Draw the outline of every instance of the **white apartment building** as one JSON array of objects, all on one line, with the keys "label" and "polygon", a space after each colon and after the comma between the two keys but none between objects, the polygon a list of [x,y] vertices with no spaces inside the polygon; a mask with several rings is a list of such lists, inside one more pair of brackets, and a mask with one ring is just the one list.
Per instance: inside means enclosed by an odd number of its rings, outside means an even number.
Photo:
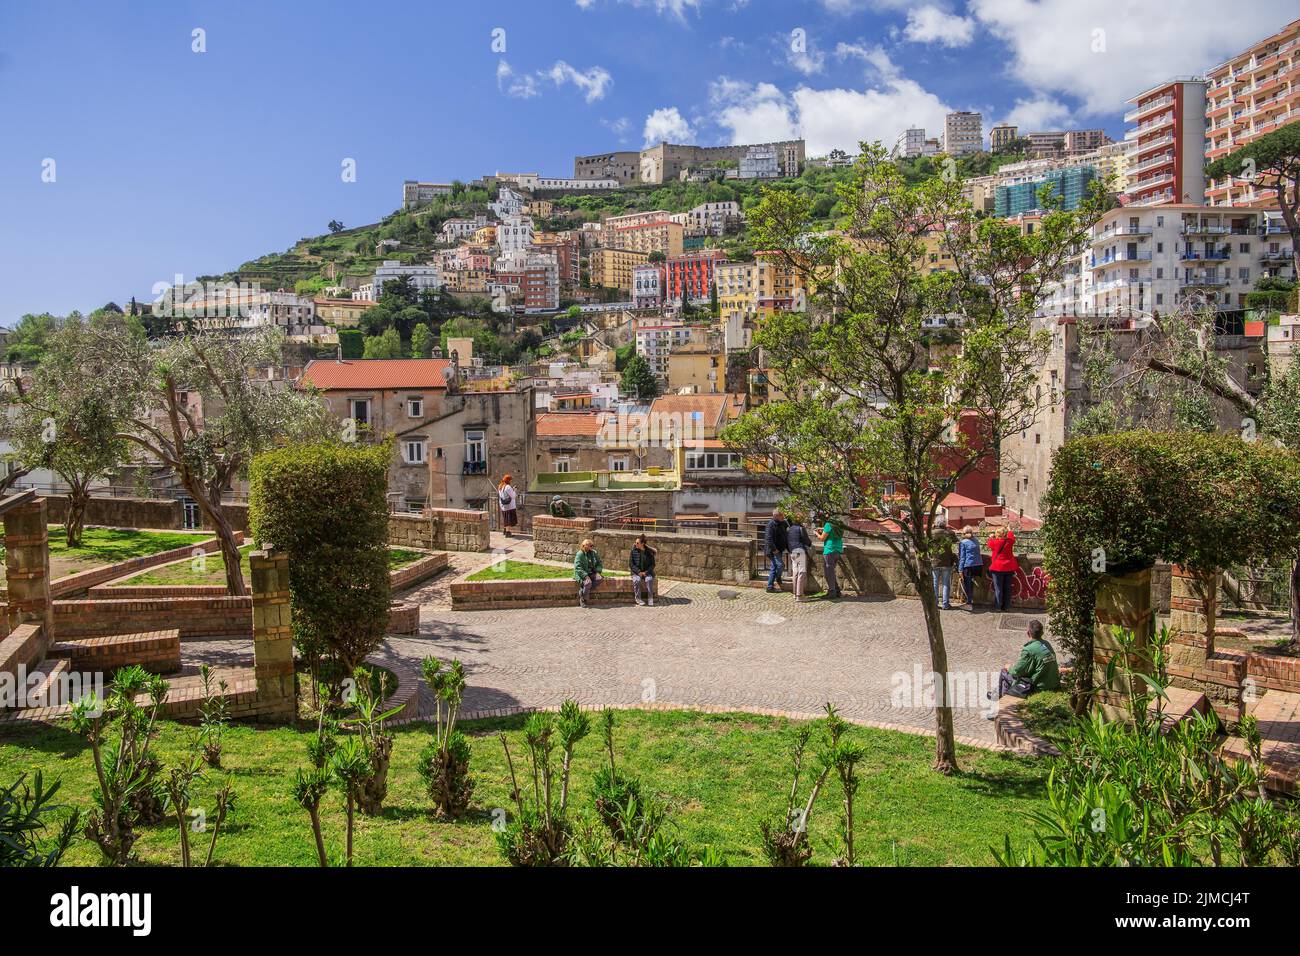
[{"label": "white apartment building", "polygon": [[635,331],[635,347],[636,353],[643,356],[656,376],[666,379],[668,370],[668,357],[672,350],[691,341],[694,328],[678,323],[639,326]]},{"label": "white apartment building", "polygon": [[[1123,207],[1107,212],[1091,231],[1091,237],[1081,259],[1077,288],[1077,309],[1083,314],[1122,315],[1155,312],[1168,313],[1187,303],[1202,303],[1218,309],[1244,309],[1246,296],[1263,275],[1293,276],[1291,242],[1277,214],[1255,209],[1178,204],[1153,207]],[[1049,314],[1069,314],[1070,283],[1065,283],[1042,310]]]},{"label": "white apartment building", "polygon": [[489,205],[498,220],[504,220],[522,214],[525,201],[523,196],[507,186],[499,186],[498,199]]},{"label": "white apartment building", "polygon": [[440,290],[443,284],[439,266],[432,264],[407,264],[394,260],[385,260],[376,271],[370,284],[371,295],[365,297],[377,300],[381,296],[384,282],[406,276],[410,278],[412,287],[418,292],[426,290]]},{"label": "white apartment building", "polygon": [[443,242],[455,242],[472,237],[478,230],[488,225],[488,220],[486,216],[480,215],[473,218],[452,218],[443,222],[439,239]]},{"label": "white apartment building", "polygon": [[524,216],[511,216],[503,219],[496,229],[497,245],[502,254],[507,254],[517,251],[527,250],[533,242],[534,230],[532,218]]},{"label": "white apartment building", "polygon": [[983,146],[982,116],[979,112],[958,111],[949,114],[945,117],[944,150],[949,156],[958,156],[981,151]]},{"label": "white apartment building", "polygon": [[664,298],[664,266],[660,263],[647,263],[633,266],[633,303],[635,308],[656,308],[663,305]]},{"label": "white apartment building", "polygon": [[770,144],[749,146],[746,152],[739,162],[737,178],[744,179],[773,179],[781,177],[781,166],[775,145]]},{"label": "white apartment building", "polygon": [[722,236],[730,229],[736,228],[743,220],[740,204],[734,200],[733,201],[707,202],[694,207],[685,214],[684,226],[690,231],[715,236]]},{"label": "white apartment building", "polygon": [[924,128],[910,128],[905,131],[903,138],[903,156],[907,158],[915,158],[923,155],[926,140]]}]

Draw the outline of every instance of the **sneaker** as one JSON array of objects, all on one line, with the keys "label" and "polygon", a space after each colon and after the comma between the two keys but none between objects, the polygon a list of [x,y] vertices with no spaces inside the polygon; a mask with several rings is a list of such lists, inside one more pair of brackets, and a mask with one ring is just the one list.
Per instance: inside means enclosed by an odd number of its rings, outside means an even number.
[{"label": "sneaker", "polygon": [[655,602],[653,597],[651,597],[648,601],[648,606],[653,607],[655,606]]},{"label": "sneaker", "polygon": [[996,713],[987,713],[983,715],[985,720],[992,721],[996,719]]},{"label": "sneaker", "polygon": [[780,593],[781,588],[771,587],[766,587],[765,590],[768,593]]},{"label": "sneaker", "polygon": [[646,602],[642,598],[638,596],[634,598],[637,606],[644,606]]}]

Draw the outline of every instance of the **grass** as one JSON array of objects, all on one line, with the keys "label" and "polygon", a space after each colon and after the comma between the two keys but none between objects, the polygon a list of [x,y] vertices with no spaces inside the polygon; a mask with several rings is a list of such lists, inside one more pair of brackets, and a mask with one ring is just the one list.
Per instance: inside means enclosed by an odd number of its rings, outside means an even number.
[{"label": "grass", "polygon": [[[862,861],[874,865],[990,865],[989,846],[1001,846],[1004,833],[1020,844],[1031,835],[1024,814],[1042,806],[1048,762],[959,747],[963,773],[947,778],[930,771],[934,742],[923,736],[855,727],[847,735],[867,748],[857,800],[857,841]],[[795,721],[754,715],[635,711],[618,713],[616,732],[619,765],[669,801],[680,836],[694,847],[717,847],[730,865],[763,865],[757,830],[759,820],[783,810]],[[435,823],[415,762],[431,735],[426,724],[396,727],[388,797],[382,816],[359,819],[356,838],[357,865],[501,865],[491,826],[493,809],[510,807],[507,768],[496,732],[505,730],[519,770],[523,717],[466,723],[472,749],[471,767],[477,782],[471,814],[457,823]],[[290,798],[295,769],[306,766],[307,730],[237,726],[227,731],[223,760],[236,793],[236,807],[214,856],[220,865],[314,865],[314,850],[307,815]],[[62,728],[31,725],[0,732],[1,783],[36,770],[63,781],[62,800],[89,807],[94,773],[84,741]],[[593,773],[603,764],[603,753],[594,719],[592,732],[575,750],[572,807],[589,814]],[[817,862],[827,862],[842,803],[838,784],[830,787],[809,820]],[[147,827],[136,846],[141,863],[177,866],[179,855],[174,825]],[[164,721],[156,746],[165,768],[175,764],[194,729]],[[321,805],[329,853],[342,850],[343,820],[340,795],[334,790]],[[64,863],[96,865],[98,849],[79,839]],[[203,806],[220,779],[199,784],[195,806]]]},{"label": "grass", "polygon": [[[147,570],[115,585],[136,586],[221,585],[226,583],[224,557],[218,551],[205,555],[201,567],[189,559]],[[390,549],[388,562],[390,571],[403,567],[426,556],[422,553],[403,549]],[[247,544],[240,548],[242,573],[245,581],[252,581],[248,558],[255,545]]]},{"label": "grass", "polygon": [[[193,544],[211,537],[209,532],[180,532],[94,527],[84,527],[81,545],[76,548],[67,548],[64,526],[51,524],[48,528],[51,575],[56,578],[72,573]],[[0,578],[5,569],[0,566]]]},{"label": "grass", "polygon": [[[570,567],[507,559],[487,566],[467,576],[466,581],[573,579],[573,571]],[[607,569],[604,573],[609,576],[627,576],[628,572]]]},{"label": "grass", "polygon": [[1020,705],[1019,712],[1026,729],[1031,733],[1060,747],[1076,720],[1070,705],[1070,698],[1067,691],[1041,691],[1030,696]]}]

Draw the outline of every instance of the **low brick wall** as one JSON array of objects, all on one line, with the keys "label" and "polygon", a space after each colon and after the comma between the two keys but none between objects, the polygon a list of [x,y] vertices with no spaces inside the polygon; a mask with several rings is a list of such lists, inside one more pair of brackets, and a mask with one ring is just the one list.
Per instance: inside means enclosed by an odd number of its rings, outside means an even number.
[{"label": "low brick wall", "polygon": [[[547,607],[578,607],[578,584],[570,579],[543,579],[545,580],[453,581],[450,587],[453,610],[481,610]],[[591,593],[590,603],[597,605],[631,604],[633,600],[633,585],[630,577],[607,577]]]},{"label": "low brick wall", "polygon": [[100,671],[109,672],[136,664],[155,674],[175,673],[181,669],[180,632],[175,629],[101,637],[90,637],[57,642],[51,650],[52,655],[69,657],[75,671]]},{"label": "low brick wall", "polygon": [[409,588],[430,578],[447,569],[449,562],[449,555],[445,552],[439,552],[420,559],[405,567],[390,571],[390,587],[393,592]]},{"label": "low brick wall", "polygon": [[16,677],[20,667],[31,668],[39,662],[44,653],[45,644],[40,623],[26,623],[15,627],[11,633],[0,642],[0,672]]},{"label": "low brick wall", "polygon": [[405,602],[395,602],[390,607],[389,621],[387,627],[387,633],[394,634],[414,634],[419,632],[419,605]]},{"label": "low brick wall", "polygon": [[[656,549],[656,574],[664,578],[711,583],[749,583],[756,574],[756,543],[748,538],[700,534],[647,534],[649,545]],[[639,532],[596,528],[596,520],[589,518],[564,519],[538,515],[533,521],[534,553],[537,559],[571,563],[581,541],[588,537],[592,539],[606,566],[611,569],[627,570],[630,551]]]},{"label": "low brick wall", "polygon": [[480,552],[490,550],[490,531],[487,512],[455,509],[429,509],[418,515],[413,514],[395,513],[389,515],[389,544],[394,547],[407,547],[433,551],[459,551]]},{"label": "low brick wall", "polygon": [[227,638],[252,638],[252,597],[221,596],[217,597],[179,597],[59,600],[53,603],[56,636],[60,640],[78,637],[92,637],[177,628],[182,640],[203,640]]},{"label": "low brick wall", "polygon": [[86,593],[87,598],[97,600],[134,598],[138,599],[188,597],[223,597],[229,593],[225,585],[119,585],[105,584],[89,589]]}]

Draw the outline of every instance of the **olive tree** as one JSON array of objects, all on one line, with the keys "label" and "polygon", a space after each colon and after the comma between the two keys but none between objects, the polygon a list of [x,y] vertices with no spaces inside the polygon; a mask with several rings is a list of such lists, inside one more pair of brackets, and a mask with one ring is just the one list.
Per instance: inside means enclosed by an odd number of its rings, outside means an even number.
[{"label": "olive tree", "polygon": [[334,426],[318,396],[261,370],[280,367],[284,340],[276,330],[267,330],[243,337],[208,331],[185,333],[153,343],[115,332],[100,339],[97,347],[122,367],[132,382],[134,400],[131,419],[121,436],[173,471],[220,539],[228,587],[235,596],[247,593],[232,525],[222,499],[256,454],[287,442],[324,437],[333,433]]},{"label": "olive tree", "polygon": [[69,549],[81,545],[85,511],[93,483],[110,475],[127,457],[126,443],[119,435],[131,417],[132,398],[129,383],[97,344],[105,334],[128,334],[120,318],[106,314],[85,319],[74,313],[50,333],[29,387],[16,380],[18,397],[11,435],[15,458],[24,469],[47,469],[58,475],[68,487],[68,507],[64,534]]},{"label": "olive tree", "polygon": [[[836,189],[846,217],[834,233],[810,234],[810,201],[796,193],[768,191],[747,217],[757,245],[773,252],[806,290],[807,313],[778,313],[763,321],[755,333],[778,398],[747,414],[723,433],[728,444],[785,484],[790,505],[828,518],[857,519],[855,527],[890,546],[919,595],[935,682],[937,743],[934,768],[946,774],[957,770],[949,667],[941,618],[930,575],[931,531],[941,503],[965,474],[994,465],[1000,442],[1030,426],[1041,410],[1035,386],[1051,337],[1033,322],[1047,285],[1071,263],[1095,212],[1096,197],[1077,212],[1049,211],[1031,235],[1002,220],[978,218],[961,195],[960,183],[937,177],[910,187],[879,145],[865,145],[851,177]],[[929,268],[926,241],[942,244],[956,268],[937,272]],[[894,482],[897,495],[886,501],[884,482]],[[945,327],[936,328],[935,317],[949,317]]]}]

